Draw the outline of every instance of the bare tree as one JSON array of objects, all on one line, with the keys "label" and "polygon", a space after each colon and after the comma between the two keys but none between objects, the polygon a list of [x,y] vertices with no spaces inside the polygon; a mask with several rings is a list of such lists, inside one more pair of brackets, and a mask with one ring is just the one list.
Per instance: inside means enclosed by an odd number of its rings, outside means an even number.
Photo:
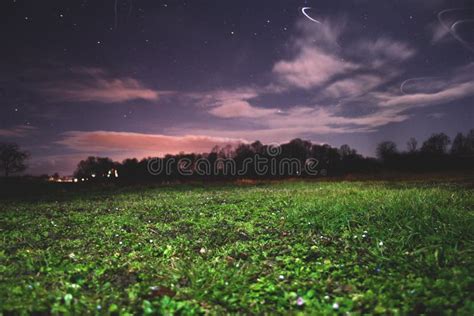
[{"label": "bare tree", "polygon": [[25,164],[25,160],[29,157],[28,153],[20,150],[20,148],[17,144],[13,143],[0,143],[0,170],[4,171],[4,176],[7,177],[11,174],[23,171],[28,167]]}]

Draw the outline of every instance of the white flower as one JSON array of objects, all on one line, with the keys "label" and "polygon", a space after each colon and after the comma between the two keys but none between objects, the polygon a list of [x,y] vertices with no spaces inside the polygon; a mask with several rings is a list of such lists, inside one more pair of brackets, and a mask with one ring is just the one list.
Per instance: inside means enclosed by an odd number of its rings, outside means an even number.
[{"label": "white flower", "polygon": [[200,251],[201,254],[205,254],[206,253],[206,249],[205,248],[201,248]]},{"label": "white flower", "polygon": [[297,305],[300,306],[304,305],[305,302],[303,298],[302,297],[298,297],[297,301],[296,302]]},{"label": "white flower", "polygon": [[339,304],[337,303],[333,303],[332,307],[334,307],[332,308],[336,310],[339,309]]},{"label": "white flower", "polygon": [[285,278],[283,275],[279,275],[279,279],[282,280],[286,279]]},{"label": "white flower", "polygon": [[383,241],[380,241],[379,244],[379,246],[383,246],[384,245]]}]

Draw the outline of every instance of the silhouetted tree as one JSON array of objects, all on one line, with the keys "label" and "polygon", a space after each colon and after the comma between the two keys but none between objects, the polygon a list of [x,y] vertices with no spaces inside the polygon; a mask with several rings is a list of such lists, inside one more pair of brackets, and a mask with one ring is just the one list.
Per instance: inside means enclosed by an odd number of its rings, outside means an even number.
[{"label": "silhouetted tree", "polygon": [[27,167],[24,161],[29,157],[29,153],[25,151],[22,151],[18,145],[14,143],[0,143],[0,168],[3,172],[5,177],[8,177],[10,174],[24,171]]},{"label": "silhouetted tree", "polygon": [[339,150],[339,153],[342,159],[354,158],[358,156],[357,152],[356,150],[351,148],[349,145],[345,144],[341,146]]},{"label": "silhouetted tree", "polygon": [[114,162],[109,158],[96,157],[90,156],[86,160],[82,160],[78,165],[75,172],[74,171],[74,176],[78,178],[94,178],[98,179],[102,178],[107,177],[112,170],[117,170],[118,164]]},{"label": "silhouetted tree", "polygon": [[122,163],[118,168],[120,177],[131,180],[135,179],[141,176],[139,175],[147,170],[142,170],[142,168],[140,165],[139,161],[135,158],[131,159],[125,159]]},{"label": "silhouetted tree", "polygon": [[450,143],[450,139],[446,134],[442,133],[437,133],[439,134],[434,134],[424,142],[421,148],[421,152],[427,154],[441,155],[446,153],[447,152],[447,148]]},{"label": "silhouetted tree", "polygon": [[385,141],[378,144],[376,150],[376,154],[379,159],[383,161],[386,161],[392,159],[398,152],[397,147],[395,143],[391,141]]},{"label": "silhouetted tree", "polygon": [[462,133],[458,133],[454,139],[451,148],[451,154],[458,156],[474,155],[474,130],[473,128],[465,137]]}]

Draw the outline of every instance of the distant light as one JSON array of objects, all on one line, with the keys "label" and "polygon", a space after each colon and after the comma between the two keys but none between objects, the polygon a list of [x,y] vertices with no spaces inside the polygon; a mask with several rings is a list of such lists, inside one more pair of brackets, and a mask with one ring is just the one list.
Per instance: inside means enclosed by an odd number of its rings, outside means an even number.
[{"label": "distant light", "polygon": [[83,182],[86,180],[83,178],[80,180]]},{"label": "distant light", "polygon": [[78,179],[76,178],[75,177],[73,181],[76,183],[78,182]]},{"label": "distant light", "polygon": [[97,176],[94,174],[91,175],[93,179],[94,178]]}]

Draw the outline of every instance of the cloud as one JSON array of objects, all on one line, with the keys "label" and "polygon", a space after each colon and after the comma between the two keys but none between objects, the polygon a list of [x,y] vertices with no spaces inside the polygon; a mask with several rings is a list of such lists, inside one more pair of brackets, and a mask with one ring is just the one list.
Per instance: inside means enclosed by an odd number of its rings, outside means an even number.
[{"label": "cloud", "polygon": [[366,64],[366,65],[376,69],[400,63],[414,56],[416,52],[416,50],[412,48],[406,43],[385,37],[381,37],[374,40],[370,39],[371,40],[365,39],[359,40],[348,50],[350,54],[358,58],[362,58]]},{"label": "cloud", "polygon": [[137,80],[129,77],[115,78],[107,74],[104,70],[95,68],[72,68],[71,78],[65,80],[60,82],[49,82],[40,86],[40,91],[52,98],[59,101],[63,101],[115,103],[119,103],[134,100],[141,100],[154,101],[158,100],[159,96],[173,93],[169,91],[158,91],[146,87]]},{"label": "cloud", "polygon": [[318,86],[332,78],[336,75],[345,73],[346,71],[357,69],[356,65],[349,62],[345,62],[338,58],[315,47],[304,47],[294,59],[287,61],[280,61],[275,64],[272,71],[277,75],[279,80],[286,84],[296,87],[306,89],[312,88]]},{"label": "cloud", "polygon": [[192,98],[197,99],[199,104],[207,110],[211,115],[222,118],[254,118],[263,117],[277,110],[256,107],[251,105],[249,101],[264,93],[266,88],[255,88],[245,87],[234,90],[221,89],[203,93],[195,93],[191,95]]},{"label": "cloud", "polygon": [[446,37],[449,33],[449,29],[448,29],[440,23],[438,21],[434,23],[429,25],[428,29],[431,34],[432,37],[431,42],[433,44],[437,43],[446,38]]},{"label": "cloud", "polygon": [[368,92],[386,81],[385,79],[379,76],[370,74],[362,74],[360,75],[356,75],[352,77],[339,80],[333,83],[326,88],[325,87],[324,93],[329,96],[337,98],[344,97],[355,97]]},{"label": "cloud", "polygon": [[[395,108],[379,109],[368,114],[355,117],[346,116],[341,113],[341,109],[337,106],[315,106],[301,106],[293,107],[285,111],[276,111],[261,118],[248,119],[248,122],[254,123],[249,128],[243,129],[234,129],[226,128],[222,129],[196,128],[192,128],[184,129],[184,133],[191,133],[232,138],[237,137],[241,137],[250,140],[254,140],[258,139],[266,142],[283,142],[298,137],[307,137],[316,135],[373,132],[379,127],[391,123],[404,121],[411,116],[403,113]],[[179,130],[183,132],[183,128]]]},{"label": "cloud", "polygon": [[299,33],[299,35],[292,39],[291,49],[294,57],[289,59],[280,60],[275,63],[272,70],[279,83],[286,86],[304,89],[308,89],[319,86],[335,76],[358,68],[356,64],[346,61],[338,55],[337,51],[339,48],[338,41],[344,27],[344,23],[331,23],[329,20],[322,24],[318,24],[317,32],[304,21],[297,24],[296,28]]},{"label": "cloud", "polygon": [[470,63],[452,70],[452,73],[442,77],[426,77],[414,78],[410,80],[405,80],[404,91],[412,91],[408,94],[388,92],[373,93],[373,96],[378,100],[377,104],[381,107],[397,107],[407,109],[423,106],[430,106],[450,102],[474,95],[474,63]]},{"label": "cloud", "polygon": [[11,138],[20,138],[28,136],[35,131],[36,131],[36,128],[32,126],[28,125],[20,125],[7,129],[0,129],[0,137]]},{"label": "cloud", "polygon": [[[291,40],[290,53],[294,57],[277,61],[272,70],[278,83],[272,85],[280,86],[278,93],[283,91],[294,88],[308,90],[318,87],[335,79],[347,80],[342,84],[355,84],[354,80],[350,83],[350,77],[359,77],[354,79],[369,80],[368,75],[373,75],[374,72],[383,72],[385,77],[392,78],[400,73],[399,65],[412,57],[416,54],[416,50],[406,43],[383,36],[375,39],[360,37],[353,37],[350,29],[346,27],[347,22],[344,18],[337,21],[327,19],[324,23],[318,24],[301,22],[296,25],[297,35]],[[352,39],[339,45],[343,36]],[[359,76],[365,73],[366,77]],[[332,87],[337,90],[337,85]]]},{"label": "cloud", "polygon": [[464,82],[466,83],[455,84],[448,87],[443,90],[431,93],[417,93],[397,96],[381,94],[378,96],[382,99],[385,99],[378,104],[382,107],[388,107],[401,106],[413,108],[414,107],[429,105],[434,105],[442,103],[446,103],[469,96],[474,94],[474,82]]},{"label": "cloud", "polygon": [[63,134],[60,140],[55,143],[68,147],[67,148],[82,152],[101,152],[110,153],[112,158],[118,154],[130,153],[136,157],[157,156],[161,156],[167,154],[175,154],[180,152],[197,153],[210,151],[215,145],[222,146],[229,144],[233,145],[246,141],[241,139],[195,135],[172,136],[159,134],[150,134],[126,132],[98,131],[70,131]]},{"label": "cloud", "polygon": [[[286,141],[292,138],[329,134],[366,133],[374,132],[386,125],[405,121],[413,117],[417,108],[450,102],[474,95],[473,71],[474,65],[466,65],[443,77],[426,77],[422,80],[409,80],[401,92],[399,86],[405,63],[414,57],[417,52],[412,46],[404,42],[384,36],[373,39],[359,36],[352,37],[350,31],[345,30],[344,23],[337,24],[326,20],[321,26],[313,23],[297,23],[298,35],[290,40],[289,57],[275,62],[272,68],[273,77],[265,86],[238,88],[233,91],[224,89],[203,94],[196,94],[200,106],[211,115],[223,119],[236,118],[243,123],[240,127],[210,128],[197,126],[169,130],[174,133],[180,132],[218,137],[236,138],[241,137],[248,140],[277,141]],[[265,103],[266,96],[277,94],[285,99],[302,100],[293,96],[308,96],[305,101],[297,105],[276,107]],[[343,34],[345,39],[350,38],[346,43],[338,44]]]},{"label": "cloud", "polygon": [[255,107],[251,105],[246,101],[236,100],[237,101],[232,101],[213,108],[209,111],[212,115],[224,118],[233,118],[237,117],[254,118],[264,117],[276,111],[272,109],[266,109]]},{"label": "cloud", "polygon": [[427,115],[430,118],[435,119],[439,119],[443,118],[446,114],[442,112],[433,112],[435,113],[431,113]]},{"label": "cloud", "polygon": [[[405,87],[404,91],[413,91],[406,95],[397,87],[392,86],[385,89],[377,88],[385,80],[379,76],[367,75],[357,75],[343,80],[339,80],[328,86],[326,93],[336,97],[347,97],[347,101],[333,105],[323,105],[315,103],[307,105],[300,105],[285,109],[271,108],[262,108],[249,104],[242,105],[242,109],[246,109],[250,112],[261,110],[266,111],[254,116],[245,116],[246,129],[209,129],[197,128],[185,130],[189,133],[213,135],[223,137],[242,137],[249,140],[259,139],[263,141],[286,141],[292,138],[310,135],[360,133],[367,133],[376,131],[381,127],[389,124],[403,122],[414,116],[414,109],[446,103],[472,96],[474,95],[473,64],[468,64],[453,71],[450,75],[443,77],[425,77],[421,80],[415,80],[408,84],[414,87]],[[362,104],[362,111],[350,111],[354,106],[354,100]],[[244,116],[228,111],[224,117]],[[360,96],[361,91],[366,94]]]}]

